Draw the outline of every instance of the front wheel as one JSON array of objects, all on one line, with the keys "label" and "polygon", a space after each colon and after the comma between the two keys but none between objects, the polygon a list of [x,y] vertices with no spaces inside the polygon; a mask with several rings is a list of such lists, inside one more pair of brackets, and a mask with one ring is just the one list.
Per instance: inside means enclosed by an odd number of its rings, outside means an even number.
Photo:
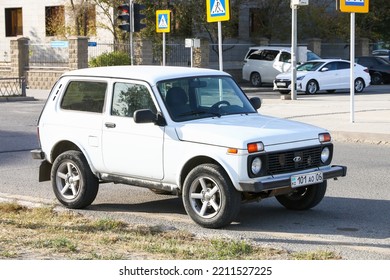
[{"label": "front wheel", "polygon": [[303,187],[295,189],[292,193],[283,195],[276,196],[276,198],[279,202],[281,204],[288,209],[293,210],[306,210],[314,207],[321,202],[325,194],[327,187],[327,183],[325,180],[324,182],[314,185],[307,187]]},{"label": "front wheel", "polygon": [[319,88],[318,84],[316,80],[311,80],[307,83],[306,88],[306,94],[315,94],[319,89]]},{"label": "front wheel", "polygon": [[97,195],[99,182],[95,175],[91,171],[87,161],[82,153],[78,151],[67,151],[57,157],[53,164],[51,174],[51,178],[53,190],[58,200],[65,206],[69,208],[76,209],[87,207],[93,202]]},{"label": "front wheel", "polygon": [[220,166],[213,164],[204,164],[198,166],[191,171],[186,178],[183,187],[183,201],[186,212],[196,223],[206,228],[220,228],[229,224],[237,217],[240,209],[241,199],[241,195],[234,187],[226,173]]}]

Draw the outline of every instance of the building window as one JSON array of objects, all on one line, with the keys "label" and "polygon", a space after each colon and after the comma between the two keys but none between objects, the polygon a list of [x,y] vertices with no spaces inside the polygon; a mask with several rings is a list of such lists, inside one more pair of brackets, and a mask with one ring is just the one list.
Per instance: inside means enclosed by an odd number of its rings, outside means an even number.
[{"label": "building window", "polygon": [[48,6],[50,7],[45,7],[45,18],[46,36],[50,36],[63,35],[65,34],[65,12],[64,6]]},{"label": "building window", "polygon": [[23,35],[23,25],[22,12],[22,8],[6,8],[5,11],[5,21],[6,33],[6,37],[16,36],[19,35]]}]

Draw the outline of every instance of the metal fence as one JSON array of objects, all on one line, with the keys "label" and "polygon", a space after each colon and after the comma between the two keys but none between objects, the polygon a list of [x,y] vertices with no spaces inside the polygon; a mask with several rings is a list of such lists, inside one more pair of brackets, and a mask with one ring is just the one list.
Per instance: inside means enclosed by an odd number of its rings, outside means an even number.
[{"label": "metal fence", "polygon": [[0,97],[19,96],[26,96],[26,81],[24,77],[19,77],[21,78],[0,78]]},{"label": "metal fence", "polygon": [[[50,44],[41,44],[29,43],[29,63],[30,67],[67,67],[69,63],[69,50],[65,40],[60,42],[63,44],[48,43]],[[186,48],[183,40],[172,40],[167,42],[166,47],[166,64],[173,66],[189,66],[191,61],[190,54],[190,48]],[[223,60],[226,68],[235,69],[242,67],[242,63],[245,55],[249,47],[255,44],[240,44],[231,42],[222,44],[223,52]],[[90,44],[88,48],[88,57],[89,61],[94,58],[104,53],[110,53],[114,51],[121,51],[126,53],[130,53],[129,44],[118,44],[99,42],[95,42],[94,44]],[[330,57],[349,58],[349,45],[346,43],[323,43],[321,57]],[[218,64],[218,44],[209,44],[209,65],[211,68]],[[162,45],[153,45],[152,64],[161,64],[162,60]],[[3,45],[0,51],[0,62],[6,63],[10,61],[10,55],[9,51],[5,50]],[[134,50],[136,58],[136,50]],[[370,45],[370,50],[373,48]]]}]

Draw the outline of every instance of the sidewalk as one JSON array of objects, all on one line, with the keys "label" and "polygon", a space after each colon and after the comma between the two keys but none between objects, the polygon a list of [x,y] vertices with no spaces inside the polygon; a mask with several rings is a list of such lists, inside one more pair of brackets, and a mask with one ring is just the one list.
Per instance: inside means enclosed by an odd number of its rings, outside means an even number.
[{"label": "sidewalk", "polygon": [[344,141],[363,142],[379,144],[386,144],[390,145],[390,94],[360,94],[355,96],[354,109],[354,122],[350,121],[352,120],[350,96],[344,95],[336,96],[338,95],[316,95],[312,97],[305,96],[304,98],[298,96],[297,100],[263,99],[262,106],[259,111],[263,114],[285,118],[308,123],[325,128],[331,132],[334,140],[339,141]]},{"label": "sidewalk", "polygon": [[[319,94],[312,96],[298,96],[297,100],[267,99],[267,96],[261,97],[261,92],[257,93],[262,99],[262,105],[259,111],[261,114],[290,119],[307,123],[322,127],[330,131],[334,140],[339,141],[348,141],[390,145],[390,94],[361,94],[355,95],[354,109],[354,122],[351,122],[350,95],[323,95]],[[37,90],[27,89],[27,97],[34,97],[35,99],[46,100],[50,90]]]}]

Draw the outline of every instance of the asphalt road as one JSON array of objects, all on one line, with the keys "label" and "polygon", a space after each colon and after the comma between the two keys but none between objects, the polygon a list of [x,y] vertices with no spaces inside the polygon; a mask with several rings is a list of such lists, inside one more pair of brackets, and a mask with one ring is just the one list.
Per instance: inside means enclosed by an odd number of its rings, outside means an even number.
[{"label": "asphalt road", "polygon": [[[344,259],[390,259],[390,195],[389,186],[390,176],[389,169],[390,147],[386,145],[376,145],[336,142],[334,164],[348,165],[348,176],[339,180],[329,182],[327,196],[317,207],[309,211],[295,212],[286,210],[274,199],[267,199],[258,203],[243,204],[239,220],[225,229],[217,230],[204,229],[194,224],[185,212],[180,197],[156,195],[148,190],[124,185],[102,184],[97,198],[92,206],[79,212],[89,215],[117,218],[132,223],[159,225],[167,229],[176,228],[189,231],[200,236],[224,236],[239,239],[247,239],[262,245],[296,251],[325,250],[338,252]],[[43,104],[42,100],[31,102],[18,102],[0,103],[0,197],[16,198],[28,201],[43,201],[57,204],[49,182],[41,183],[37,181],[39,161],[32,160],[29,151],[38,146],[35,126]]]}]

